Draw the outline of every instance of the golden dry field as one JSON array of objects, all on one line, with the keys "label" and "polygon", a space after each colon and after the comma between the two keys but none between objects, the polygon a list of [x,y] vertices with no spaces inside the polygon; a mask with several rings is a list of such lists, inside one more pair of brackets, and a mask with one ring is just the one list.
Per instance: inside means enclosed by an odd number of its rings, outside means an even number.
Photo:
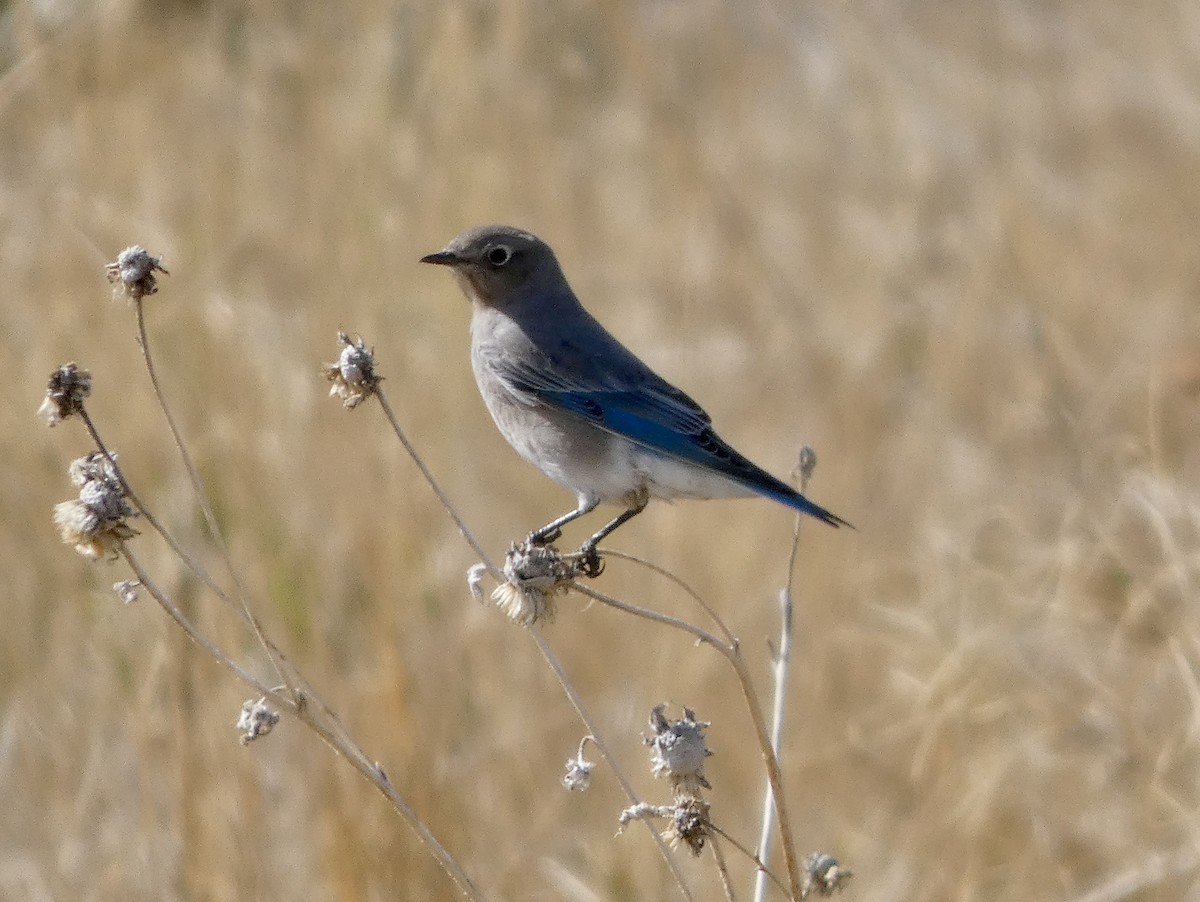
[{"label": "golden dry field", "polygon": [[[18,900],[359,900],[459,898],[454,885],[377,791],[294,718],[244,748],[233,725],[250,690],[188,642],[151,597],[125,606],[109,587],[130,574],[125,563],[90,563],[59,542],[50,511],[73,492],[65,467],[92,446],[77,419],[48,430],[35,415],[49,372],[71,359],[93,372],[88,410],[142,499],[223,584],[230,585],[141,364],[131,303],[112,298],[103,265],[135,242],[163,255],[169,274],[144,309],[165,392],[200,469],[246,594],[265,627],[490,900],[679,899],[675,883],[643,826],[614,836],[625,797],[603,764],[589,793],[566,793],[559,780],[585,729],[527,632],[469,595],[465,574],[475,558],[372,402],[346,413],[320,377],[341,329],[366,336],[401,425],[491,555],[570,506],[570,495],[519,460],[489,422],[468,367],[468,306],[446,272],[416,262],[471,224],[511,221],[547,238],[589,309],[660,372],[706,405],[722,435],[768,469],[786,476],[804,443],[820,455],[809,495],[859,527],[857,532],[803,524],[796,575],[797,630],[782,761],[798,851],[827,850],[856,873],[842,899],[1152,902],[1200,895],[1200,5],[1185,0],[806,3],[574,2],[253,3],[11,0],[0,5],[0,361],[12,380],[0,416],[0,444],[10,464],[0,497],[0,788],[0,898]],[[756,842],[763,775],[744,702],[725,660],[683,635],[569,595],[545,633],[642,799],[665,801],[640,738],[654,704],[688,705],[709,722],[712,820],[748,847]],[[609,542],[680,574],[737,633],[764,697],[794,518],[784,507],[751,500],[653,505]],[[262,680],[272,675],[258,646],[144,524],[131,547],[181,607]],[[593,587],[699,623],[697,608],[670,582],[615,559]],[[709,850],[679,862],[697,900],[724,899]],[[750,898],[751,865],[724,845],[738,899]],[[598,513],[567,531],[570,544],[600,525]]]}]

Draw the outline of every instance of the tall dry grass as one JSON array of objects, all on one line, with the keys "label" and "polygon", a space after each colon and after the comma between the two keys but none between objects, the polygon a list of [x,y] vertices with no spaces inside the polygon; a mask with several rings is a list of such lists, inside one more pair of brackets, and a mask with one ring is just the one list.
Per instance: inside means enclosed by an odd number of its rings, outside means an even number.
[{"label": "tall dry grass", "polygon": [[[1197,605],[1200,193],[1200,16],[1189,2],[864,3],[847,5],[628,3],[97,4],[14,0],[0,8],[0,361],[13,380],[0,415],[0,444],[11,463],[0,499],[0,568],[7,588],[0,642],[0,897],[36,899],[450,899],[450,884],[374,791],[309,735],[289,726],[245,749],[231,727],[246,691],[181,639],[153,606],[123,607],[108,589],[120,568],[88,564],[57,543],[48,512],[68,491],[62,471],[87,441],[71,423],[49,433],[33,417],[47,373],[74,358],[97,378],[90,408],[142,495],[217,568],[140,366],[129,309],[108,299],[101,265],[133,241],[164,255],[172,274],[149,310],[167,384],[260,617],[493,898],[665,899],[672,883],[643,833],[612,837],[622,797],[604,776],[582,797],[557,786],[582,729],[524,634],[467,597],[463,576],[472,557],[372,409],[346,416],[315,375],[341,327],[369,337],[402,420],[483,540],[496,551],[570,502],[511,453],[486,420],[466,365],[466,308],[448,279],[415,263],[471,223],[513,220],[553,242],[576,289],[614,330],[709,408],[724,435],[779,474],[805,441],[821,455],[811,495],[860,527],[858,535],[807,528],[800,547],[799,630],[784,762],[801,847],[830,849],[854,869],[853,899],[1181,899],[1197,891],[1200,630]],[[688,703],[709,721],[714,815],[728,832],[753,842],[760,779],[738,690],[717,656],[599,609],[568,606],[549,636],[647,796],[655,794],[636,735],[655,701]],[[652,507],[615,541],[681,573],[727,615],[765,683],[791,518],[762,501]],[[611,591],[670,611],[689,610],[672,587],[614,563],[602,579]],[[202,624],[216,630],[211,602],[156,544],[140,551]],[[710,863],[684,864],[703,899],[719,897]]]}]

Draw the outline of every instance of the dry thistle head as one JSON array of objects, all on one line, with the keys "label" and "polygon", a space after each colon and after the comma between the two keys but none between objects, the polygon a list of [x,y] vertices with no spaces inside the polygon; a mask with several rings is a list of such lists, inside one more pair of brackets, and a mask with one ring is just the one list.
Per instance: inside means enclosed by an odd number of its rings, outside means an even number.
[{"label": "dry thistle head", "polygon": [[84,400],[91,394],[91,375],[89,371],[80,369],[72,362],[61,366],[50,375],[44,399],[37,414],[52,428],[60,421],[82,412]]},{"label": "dry thistle head", "polygon": [[345,332],[338,332],[338,338],[344,346],[336,363],[323,365],[322,373],[332,384],[330,395],[341,398],[344,408],[351,410],[376,391],[378,385],[383,379],[375,374],[373,349],[367,349],[361,336],[352,341]]},{"label": "dry thistle head", "polygon": [[270,733],[280,719],[280,715],[268,706],[265,697],[261,697],[257,700],[250,699],[244,702],[236,727],[243,734],[240,738],[241,743],[245,745],[257,739]]},{"label": "dry thistle head", "polygon": [[92,560],[116,558],[120,543],[136,535],[136,531],[126,523],[126,519],[137,515],[127,503],[124,489],[113,464],[102,452],[93,452],[86,457],[75,460],[70,464],[69,475],[72,483],[79,487],[78,498],[57,504],[54,509],[54,519],[63,542],[74,547],[77,552]]},{"label": "dry thistle head", "polygon": [[121,251],[115,262],[107,264],[107,278],[113,285],[114,297],[125,296],[135,301],[157,292],[158,288],[154,272],[170,273],[161,266],[161,257],[151,255],[138,244]]},{"label": "dry thistle head", "polygon": [[677,797],[698,797],[700,788],[711,788],[703,773],[703,761],[712,754],[706,746],[704,731],[711,723],[697,721],[693,710],[684,707],[684,718],[672,721],[664,716],[665,704],[658,704],[652,710],[649,721],[652,735],[644,738],[644,744],[652,746],[651,766],[654,777],[665,776],[669,779]]},{"label": "dry thistle head", "polygon": [[841,867],[833,856],[826,853],[814,852],[805,857],[804,874],[801,890],[801,897],[806,898],[814,892],[822,896],[830,896],[836,891],[842,890],[854,873],[849,870]]},{"label": "dry thistle head", "polygon": [[565,557],[551,547],[524,542],[511,547],[507,554],[503,569],[506,579],[492,594],[493,601],[513,622],[528,626],[545,619],[553,619],[555,596],[565,594],[570,584],[580,573],[578,562]]}]

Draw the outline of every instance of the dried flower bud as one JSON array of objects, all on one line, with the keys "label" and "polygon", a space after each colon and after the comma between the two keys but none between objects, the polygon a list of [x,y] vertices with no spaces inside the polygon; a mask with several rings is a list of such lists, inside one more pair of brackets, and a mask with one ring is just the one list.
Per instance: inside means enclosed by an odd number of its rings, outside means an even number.
[{"label": "dried flower bud", "polygon": [[124,490],[112,461],[100,452],[94,452],[85,457],[73,461],[69,468],[70,479],[79,489],[79,498],[59,503],[54,509],[54,519],[63,542],[73,546],[77,552],[91,559],[115,559],[121,542],[138,534],[126,522],[127,518],[136,515],[127,502]]},{"label": "dried flower bud", "polygon": [[565,593],[570,583],[580,572],[578,562],[563,556],[553,548],[528,542],[524,542],[509,549],[503,569],[506,579],[492,594],[492,599],[511,620],[522,625],[531,625],[544,619],[552,619],[554,614],[554,597]]},{"label": "dried flower bud", "polygon": [[566,772],[562,779],[563,786],[570,791],[585,791],[590,788],[591,777],[595,764],[585,759],[583,754],[585,745],[592,737],[586,736],[581,742],[576,756],[566,762]]},{"label": "dried flower bud", "polygon": [[708,837],[712,831],[709,815],[710,805],[702,799],[693,797],[684,797],[677,800],[676,804],[659,806],[643,802],[623,810],[618,820],[618,833],[623,832],[630,821],[654,818],[670,819],[670,825],[661,836],[674,848],[682,843],[687,845],[695,856],[700,854]]},{"label": "dried flower bud", "polygon": [[667,705],[659,704],[651,711],[650,724],[653,736],[643,738],[645,744],[652,746],[651,766],[654,776],[667,776],[677,794],[697,796],[700,788],[711,788],[703,773],[704,759],[712,754],[706,746],[704,731],[711,723],[697,721],[692,710],[684,707],[684,717],[672,722],[663,713]]},{"label": "dried flower bud", "polygon": [[685,797],[678,799],[672,814],[671,825],[664,833],[664,838],[673,848],[685,843],[694,856],[699,856],[710,833],[709,810],[709,803],[699,797]]},{"label": "dried flower bud", "polygon": [[152,256],[143,247],[135,245],[120,252],[115,262],[107,264],[107,278],[114,286],[113,290],[114,298],[123,295],[135,301],[145,296],[156,293],[158,289],[155,276],[156,271],[169,274],[161,265],[161,257]]},{"label": "dried flower bud", "polygon": [[243,731],[240,742],[244,745],[270,733],[280,719],[280,715],[267,705],[265,696],[256,701],[252,699],[244,702],[236,727],[239,731]]},{"label": "dried flower bud", "polygon": [[38,415],[52,428],[60,421],[82,412],[84,400],[91,394],[91,375],[89,371],[80,369],[72,362],[61,366],[51,374],[43,402],[38,411]]},{"label": "dried flower bud", "polygon": [[483,600],[483,590],[482,586],[483,580],[488,571],[487,565],[480,563],[476,563],[469,568],[467,572],[467,578],[468,588],[472,597],[479,601]]},{"label": "dried flower bud", "polygon": [[801,890],[801,897],[806,898],[814,892],[822,896],[830,896],[836,891],[840,891],[853,875],[851,871],[840,866],[835,858],[827,853],[816,852],[807,855],[804,864],[804,875]]},{"label": "dried flower bud", "polygon": [[142,585],[140,581],[135,579],[125,580],[114,583],[113,588],[125,605],[131,604],[139,599],[139,594],[138,590]]},{"label": "dried flower bud", "polygon": [[352,341],[345,332],[338,332],[338,338],[344,345],[337,363],[323,365],[322,374],[332,383],[330,395],[340,397],[345,408],[352,410],[366,398],[375,392],[382,378],[375,374],[373,355],[373,349],[368,350],[361,336]]}]

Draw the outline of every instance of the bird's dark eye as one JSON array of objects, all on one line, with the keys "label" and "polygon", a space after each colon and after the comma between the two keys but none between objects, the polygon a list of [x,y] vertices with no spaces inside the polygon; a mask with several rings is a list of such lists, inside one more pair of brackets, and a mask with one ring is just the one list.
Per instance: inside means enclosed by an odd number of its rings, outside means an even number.
[{"label": "bird's dark eye", "polygon": [[506,245],[496,245],[487,252],[487,260],[494,266],[499,267],[503,266],[509,262],[512,256],[512,252]]}]

